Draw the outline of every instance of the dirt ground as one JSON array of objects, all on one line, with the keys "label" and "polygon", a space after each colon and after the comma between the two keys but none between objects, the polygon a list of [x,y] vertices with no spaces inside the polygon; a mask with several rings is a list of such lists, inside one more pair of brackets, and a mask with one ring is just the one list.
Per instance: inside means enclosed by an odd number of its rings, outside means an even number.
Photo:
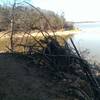
[{"label": "dirt ground", "polygon": [[35,65],[28,65],[28,59],[20,55],[6,53],[2,53],[1,55],[0,53],[0,100],[64,100],[63,98],[61,99],[57,99],[57,90],[58,88],[56,87],[60,85],[53,85],[52,82],[48,81],[48,79],[44,78],[40,70],[37,69]]}]

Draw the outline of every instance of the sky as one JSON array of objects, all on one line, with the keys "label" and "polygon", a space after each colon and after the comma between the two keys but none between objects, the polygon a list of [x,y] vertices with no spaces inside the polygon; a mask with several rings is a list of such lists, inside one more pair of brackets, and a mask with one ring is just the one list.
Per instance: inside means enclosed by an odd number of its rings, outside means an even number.
[{"label": "sky", "polygon": [[[61,13],[64,12],[64,17],[65,15],[66,20],[71,21],[100,21],[100,11],[99,13],[100,7],[100,0],[27,0],[27,1],[37,7],[39,7],[43,9],[51,10],[59,14],[63,14]],[[5,2],[9,0],[0,0],[1,1],[5,1]],[[10,0],[10,2],[12,1],[14,0]],[[22,1],[24,0],[20,0],[18,1]]]},{"label": "sky", "polygon": [[100,11],[99,13],[100,7],[100,0],[32,0],[33,5],[37,6],[44,9],[47,9],[55,11],[55,12],[60,14],[60,13],[64,12],[64,13],[66,20],[75,21],[100,21]]}]

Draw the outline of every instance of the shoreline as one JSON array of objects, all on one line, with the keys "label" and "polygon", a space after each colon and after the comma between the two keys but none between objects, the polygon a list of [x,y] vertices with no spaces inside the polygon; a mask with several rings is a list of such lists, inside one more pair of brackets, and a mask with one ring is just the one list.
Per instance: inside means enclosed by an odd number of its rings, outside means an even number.
[{"label": "shoreline", "polygon": [[[74,30],[65,30],[65,31],[64,30],[60,30],[53,33],[53,32],[48,32],[49,33],[49,35],[52,35],[53,36],[54,34],[59,36],[63,36],[64,35],[65,36],[66,35],[67,36],[67,35],[73,35],[73,34],[76,34],[80,32],[80,30],[77,29],[74,29]],[[10,32],[8,34],[5,34],[6,32],[0,32],[0,39],[9,38],[10,37]],[[42,33],[38,33],[38,32],[31,32],[31,34],[32,36],[42,37],[43,36]],[[19,37],[20,38],[23,37],[24,34],[24,32],[20,32],[17,34],[14,35],[14,37]],[[44,35],[47,35],[47,33],[43,32],[44,33]],[[25,36],[28,36],[28,34],[25,34]],[[4,34],[5,34],[5,35]],[[3,36],[4,35],[4,36]]]}]

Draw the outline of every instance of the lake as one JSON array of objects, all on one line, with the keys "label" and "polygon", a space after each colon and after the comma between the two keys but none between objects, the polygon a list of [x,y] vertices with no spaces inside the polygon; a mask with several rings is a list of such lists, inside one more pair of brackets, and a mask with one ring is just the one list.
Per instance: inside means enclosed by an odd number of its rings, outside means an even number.
[{"label": "lake", "polygon": [[100,22],[95,22],[97,23],[75,23],[75,27],[79,28],[81,31],[75,34],[73,38],[74,41],[79,51],[81,51],[85,49],[89,49],[88,50],[90,53],[88,57],[87,55],[88,59],[91,59],[92,61],[96,61],[100,63]]}]

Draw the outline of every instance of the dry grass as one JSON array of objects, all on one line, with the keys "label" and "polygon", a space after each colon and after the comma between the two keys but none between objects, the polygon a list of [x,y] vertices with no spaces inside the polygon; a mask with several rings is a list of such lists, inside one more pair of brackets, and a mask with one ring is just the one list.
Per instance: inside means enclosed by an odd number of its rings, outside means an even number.
[{"label": "dry grass", "polygon": [[[15,46],[15,50],[19,52],[22,51],[20,52],[24,51],[24,48],[22,46],[18,47],[17,44],[23,44],[27,45],[32,44],[35,42],[34,38],[38,41],[45,39],[44,38],[42,34],[40,33],[36,34],[38,33],[34,33],[30,34],[34,37],[32,37],[26,34],[25,36],[24,34],[22,31],[21,33],[17,33],[14,37],[15,37],[14,40]],[[3,37],[0,38],[0,52],[4,52],[9,51],[8,48],[10,48],[10,36],[9,38],[10,33],[5,35],[5,36],[2,35],[7,32],[0,32],[1,35],[0,36],[3,36]],[[64,44],[64,40],[66,40],[71,36],[73,35],[71,34],[69,34],[65,32],[63,32],[59,31],[61,32],[56,32],[56,37],[58,41],[61,41],[58,43],[63,44]],[[51,36],[52,36],[52,35],[50,32]],[[22,36],[24,35],[24,37]]]},{"label": "dry grass", "polygon": [[[16,36],[14,39],[14,41],[17,53],[13,53],[14,56],[13,57],[11,52],[10,54],[12,55],[8,56],[4,55],[7,54],[1,55],[1,62],[0,64],[2,64],[1,68],[1,70],[3,66],[7,67],[6,72],[7,70],[6,76],[8,76],[8,70],[11,74],[13,70],[15,76],[15,72],[16,74],[17,79],[14,77],[13,81],[10,78],[4,83],[6,84],[10,84],[11,86],[10,86],[17,95],[20,96],[20,92],[22,92],[21,95],[23,99],[23,95],[27,96],[28,98],[29,99],[31,97],[32,99],[29,100],[31,100],[34,98],[30,96],[31,93],[32,93],[32,96],[35,95],[36,97],[36,94],[32,92],[35,89],[34,88],[35,87],[39,87],[41,85],[42,89],[40,88],[36,89],[36,91],[40,94],[40,98],[44,96],[44,97],[48,95],[48,91],[50,96],[55,95],[59,98],[63,96],[65,99],[66,95],[64,94],[62,94],[62,92],[64,93],[67,88],[71,86],[75,87],[73,91],[75,93],[76,90],[81,93],[81,86],[80,82],[83,81],[82,84],[83,84],[82,89],[87,95],[91,97],[91,89],[90,85],[88,86],[88,83],[85,78],[86,76],[82,69],[82,67],[85,63],[85,66],[89,66],[87,62],[77,56],[76,51],[75,53],[71,47],[70,49],[69,43],[68,45],[66,41],[66,47],[64,44],[65,40],[67,40],[71,35],[61,35],[63,36],[56,35],[56,39],[55,36],[47,37],[46,35],[46,38],[42,36],[24,36],[24,38],[20,35],[21,36],[17,35]],[[43,46],[44,47],[43,49],[40,45],[41,49],[39,53],[39,46],[34,53],[34,51],[31,51],[30,55],[28,51],[26,55],[25,52],[24,55],[21,53],[19,53],[23,56],[21,59],[21,56],[18,56],[17,52],[23,52],[27,49],[27,47],[26,45],[31,45],[36,44],[33,46],[35,46],[39,45],[39,41]],[[8,37],[6,38],[2,38],[0,43],[1,49],[2,50],[4,49],[6,52],[6,45],[10,46],[10,41]],[[15,91],[18,89],[19,85],[15,87],[16,83],[23,85],[24,83],[25,87],[21,86],[20,85],[21,90],[20,88],[21,91]],[[55,87],[51,87],[47,85],[49,82],[49,85],[51,81],[51,84],[57,83],[53,86]],[[87,87],[85,90],[86,85],[90,88],[88,88],[88,90],[90,94],[87,93]],[[23,48],[23,46],[16,46],[19,44],[26,46],[25,48]],[[23,88],[28,93],[23,94]],[[25,62],[21,60],[23,59],[22,58],[27,60]],[[7,92],[11,91],[10,89],[6,89]],[[41,75],[38,77],[36,77],[37,74]],[[29,91],[25,89],[28,88],[30,87]],[[31,87],[29,86],[31,83],[33,87]],[[47,87],[43,87],[45,83]],[[11,67],[9,68],[8,69],[8,64]],[[12,85],[10,82],[13,82],[14,80],[14,82]],[[44,95],[42,94],[42,91],[44,91]],[[88,67],[83,67],[88,69],[87,72],[89,67]],[[44,83],[43,84],[38,84],[42,82]],[[19,80],[19,78],[21,81],[21,84]],[[86,82],[86,84],[85,86],[84,83],[85,82]],[[14,93],[14,98],[16,97]],[[72,95],[74,99],[75,96]],[[36,100],[41,100],[39,99],[34,99]],[[35,83],[34,79],[35,80],[36,80],[36,83]],[[50,99],[45,99],[48,100],[52,100]],[[16,58],[17,56],[18,58],[17,60]],[[12,93],[8,93],[9,95]],[[81,94],[77,94],[78,96]],[[82,98],[86,96],[84,94],[84,96]],[[40,82],[37,83],[37,81],[38,81]],[[45,80],[47,83],[44,82]],[[3,72],[5,72],[4,69]],[[2,74],[5,75],[5,73]],[[14,84],[14,86],[12,86],[13,84]],[[1,89],[3,88],[1,87],[0,87]],[[34,71],[33,69],[34,66]],[[18,69],[17,71],[15,70]],[[36,76],[35,74],[36,71]],[[12,73],[11,76],[12,78]],[[28,80],[26,79],[29,78]],[[32,81],[31,78],[33,79]],[[29,84],[28,86],[27,83]]]}]

